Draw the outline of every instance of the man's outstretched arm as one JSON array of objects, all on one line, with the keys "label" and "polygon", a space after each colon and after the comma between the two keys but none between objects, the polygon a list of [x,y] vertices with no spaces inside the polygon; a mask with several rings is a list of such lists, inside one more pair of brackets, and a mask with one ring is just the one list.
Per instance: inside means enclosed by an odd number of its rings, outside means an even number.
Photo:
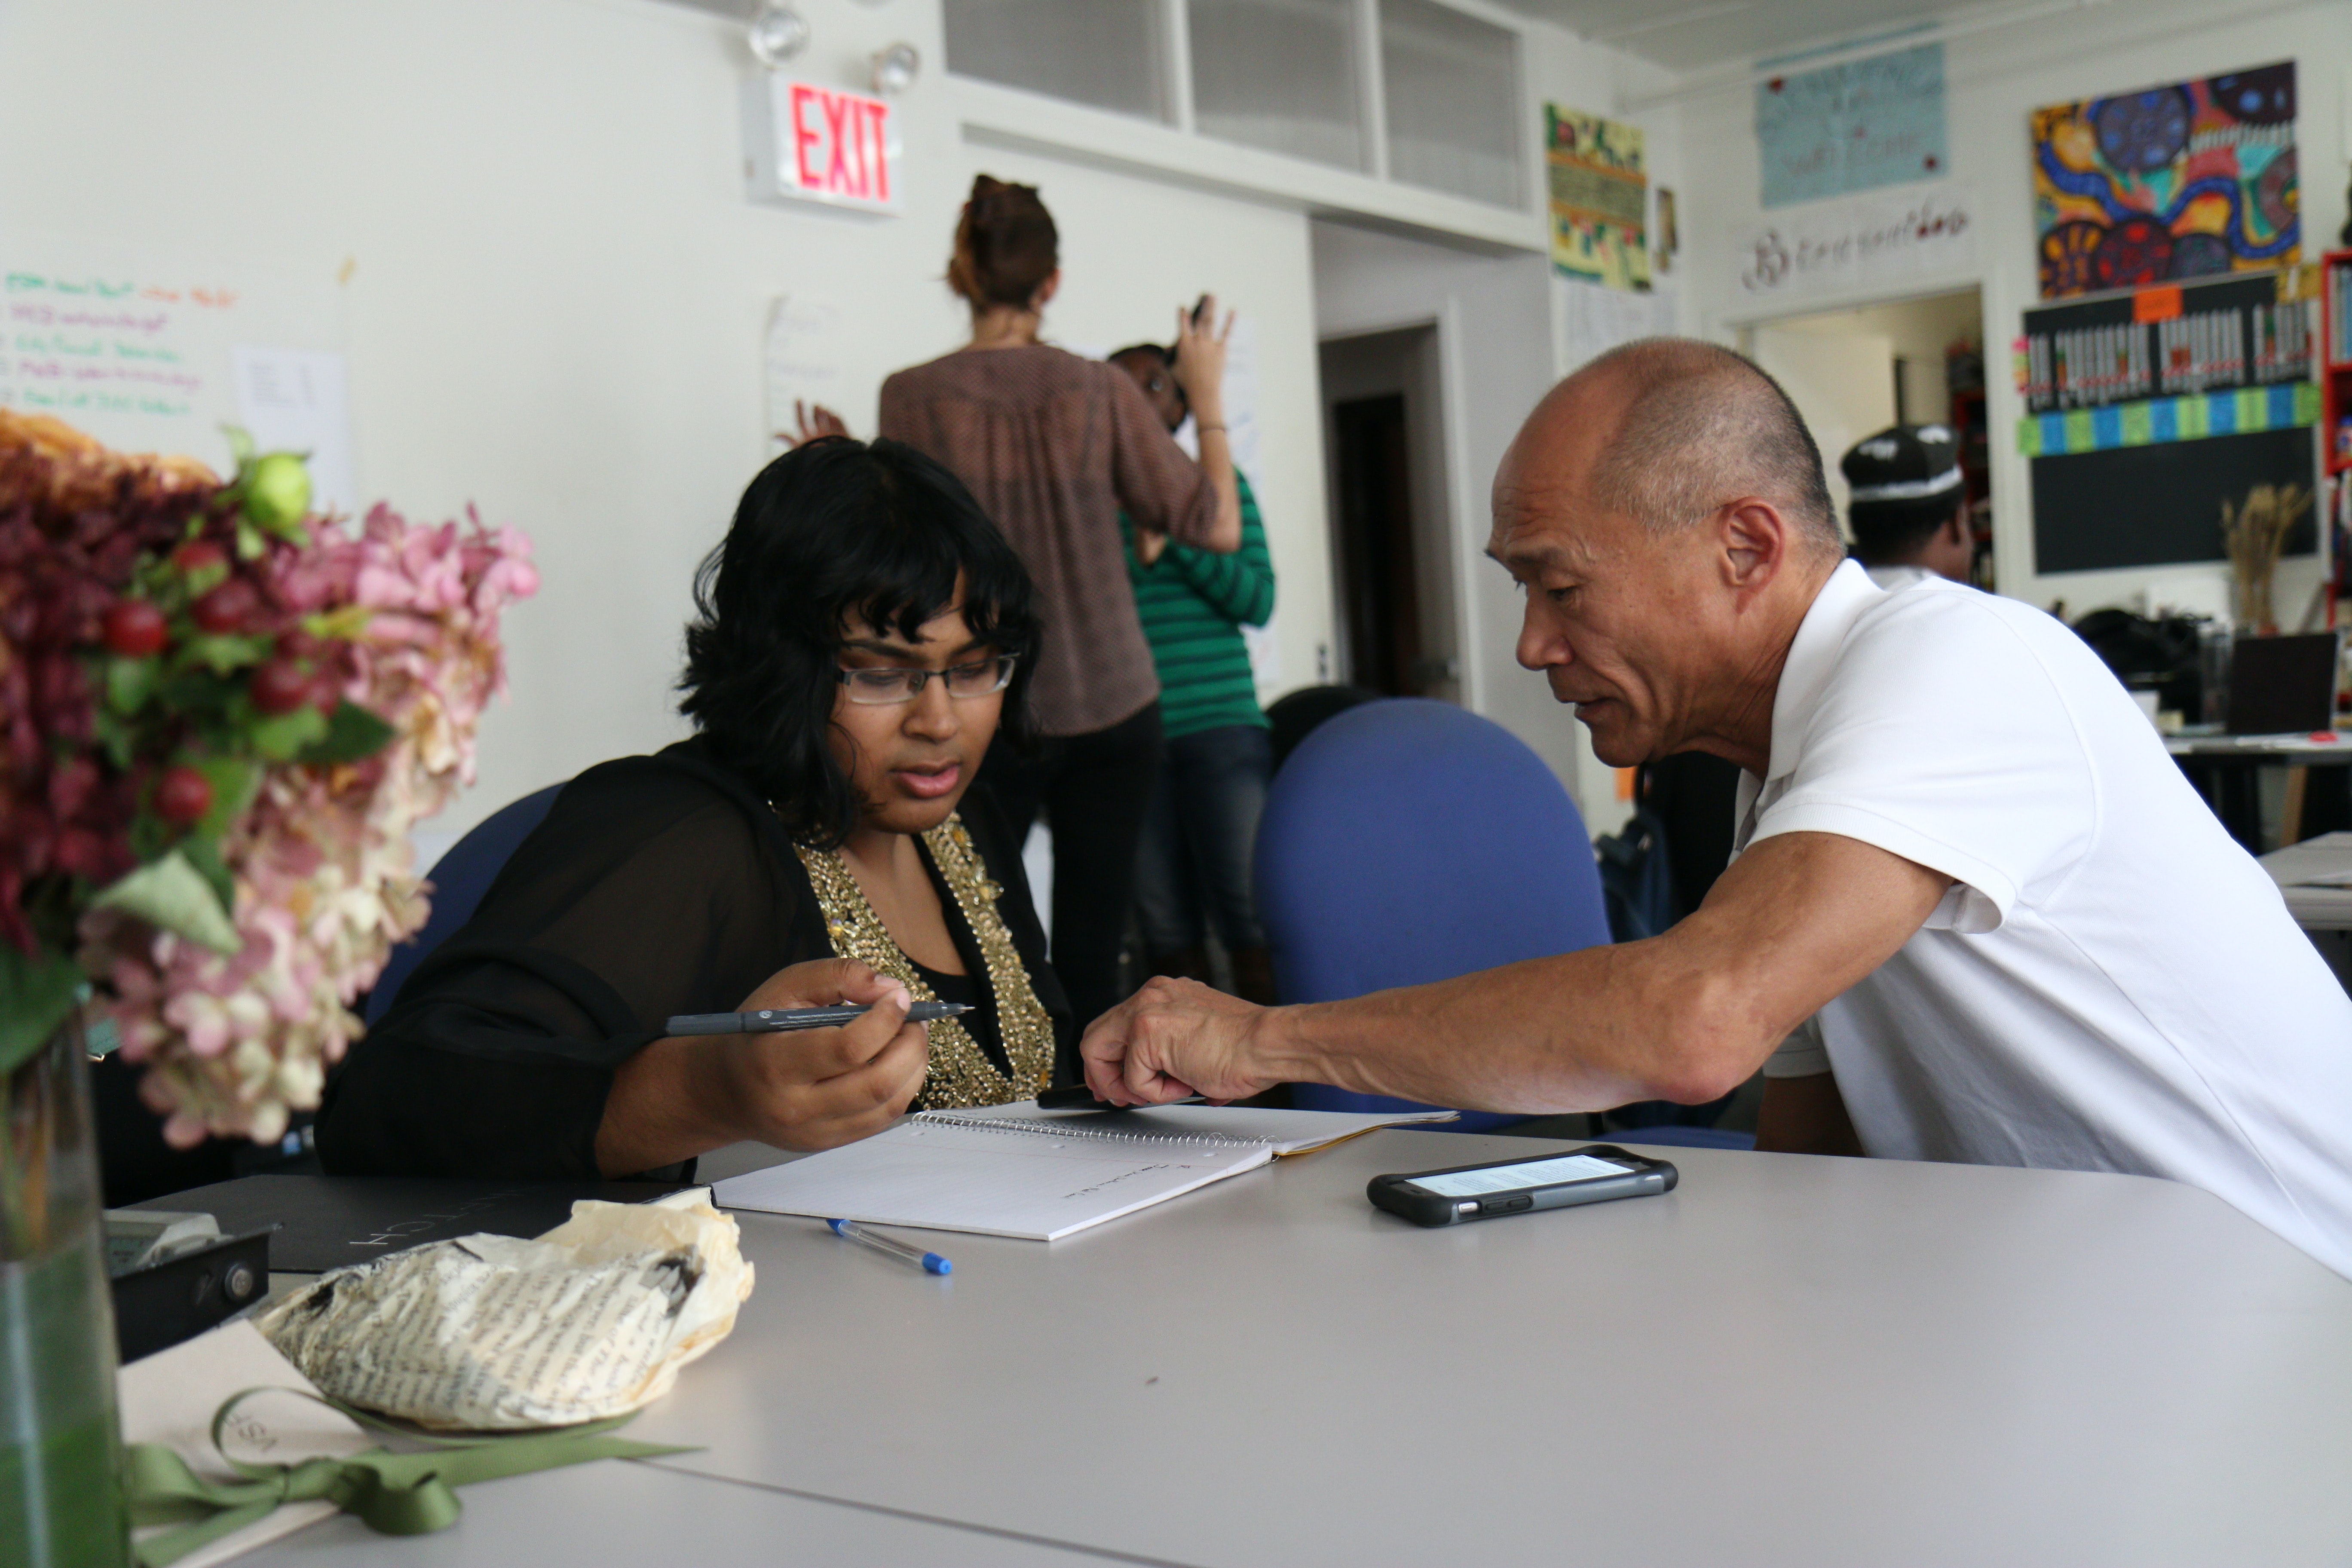
[{"label": "man's outstretched arm", "polygon": [[1528,1112],[1588,1111],[1649,1098],[1703,1103],[1743,1082],[1798,1024],[1883,963],[1921,926],[1952,882],[1948,877],[1855,839],[1822,833],[1787,833],[1755,845],[1721,877],[1701,909],[1660,937],[1535,960],[1436,984],[1334,1003],[1261,1010],[1191,983],[1157,980],[1089,1027],[1081,1047],[1088,1081],[1098,1096],[1122,1103],[1156,1103],[1198,1091],[1217,1099],[1244,1098],[1277,1082],[1304,1081],[1469,1109]]}]

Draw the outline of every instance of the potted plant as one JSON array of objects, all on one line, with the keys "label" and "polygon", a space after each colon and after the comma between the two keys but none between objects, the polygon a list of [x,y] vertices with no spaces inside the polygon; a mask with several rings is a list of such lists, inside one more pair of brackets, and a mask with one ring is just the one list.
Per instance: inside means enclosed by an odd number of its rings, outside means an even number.
[{"label": "potted plant", "polygon": [[408,832],[469,781],[478,712],[503,684],[499,615],[537,586],[525,539],[479,523],[416,526],[380,505],[358,525],[312,513],[302,459],[236,443],[237,469],[226,482],[190,460],[116,455],[57,421],[0,412],[0,1558],[36,1563],[119,1562],[126,1546],[114,1479],[112,1344],[83,1054],[114,1047],[146,1066],[142,1090],[177,1144],[220,1133],[275,1141],[291,1111],[316,1106],[325,1070],[361,1030],[351,1006],[426,912]]}]

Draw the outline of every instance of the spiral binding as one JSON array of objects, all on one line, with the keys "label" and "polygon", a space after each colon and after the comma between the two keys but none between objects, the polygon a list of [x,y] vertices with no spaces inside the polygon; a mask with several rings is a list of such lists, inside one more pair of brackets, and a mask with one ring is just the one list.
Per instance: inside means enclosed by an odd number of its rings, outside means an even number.
[{"label": "spiral binding", "polygon": [[987,1131],[1108,1141],[1129,1144],[1211,1145],[1238,1148],[1263,1146],[1265,1140],[1213,1133],[1155,1133],[1125,1131],[1073,1125],[1068,1122],[1020,1121],[964,1116],[945,1110],[919,1112],[912,1121]]}]

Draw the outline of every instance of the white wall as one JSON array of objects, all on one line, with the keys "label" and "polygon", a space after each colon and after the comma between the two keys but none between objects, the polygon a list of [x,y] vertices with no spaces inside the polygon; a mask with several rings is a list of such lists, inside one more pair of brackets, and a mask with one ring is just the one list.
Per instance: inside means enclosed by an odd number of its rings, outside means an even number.
[{"label": "white wall", "polygon": [[1048,334],[1102,347],[1169,331],[1175,306],[1209,287],[1258,320],[1265,483],[1260,492],[1281,577],[1280,658],[1291,684],[1313,679],[1315,645],[1329,637],[1307,220],[1297,212],[963,142],[947,101],[937,0],[796,0],[817,40],[794,75],[858,86],[870,50],[904,37],[927,64],[907,106],[906,212],[896,218],[756,205],[744,196],[739,86],[751,68],[735,26],[653,0],[0,0],[0,218],[9,229],[282,263],[312,277],[351,269],[344,293],[360,489],[420,516],[452,516],[468,501],[535,539],[545,587],[509,618],[514,692],[484,722],[480,785],[438,826],[460,829],[512,797],[605,758],[659,746],[684,731],[671,709],[690,574],[766,452],[761,342],[771,300],[786,291],[824,296],[845,313],[844,413],[866,434],[883,375],[954,346],[961,323],[941,281],[956,207],[976,168],[1040,184],[1062,226],[1067,279]]},{"label": "white wall", "polygon": [[[2331,247],[2345,219],[2346,160],[2352,148],[2346,94],[2352,68],[2352,0],[2128,0],[1953,38],[1946,45],[1951,174],[1972,184],[1978,223],[1976,271],[1921,278],[1878,291],[1881,299],[1981,283],[1992,439],[1996,563],[2000,591],[2042,605],[2063,597],[2071,614],[2146,595],[2155,601],[2221,608],[2226,569],[2220,564],[2049,575],[2032,571],[2030,472],[2013,440],[2021,404],[2007,369],[2006,345],[2020,332],[2021,310],[2038,302],[2027,117],[2042,105],[2201,77],[2286,58],[2298,61],[2298,146],[2305,258]],[[1707,157],[1691,163],[1683,225],[1697,323],[1724,342],[1745,312],[1735,284],[1734,237],[1760,216],[1752,89],[1739,85],[1680,100],[1683,145],[1707,148]],[[2299,614],[2318,573],[2307,558],[2282,566],[2278,602]],[[1822,295],[1772,308],[1780,312],[1872,302],[1870,294]]]},{"label": "white wall", "polygon": [[[1318,331],[1324,338],[1432,321],[1439,327],[1441,370],[1446,403],[1450,521],[1454,531],[1454,605],[1465,705],[1506,725],[1542,756],[1576,797],[1589,828],[1598,835],[1619,827],[1631,808],[1616,799],[1614,773],[1592,754],[1588,732],[1552,697],[1543,677],[1518,667],[1515,652],[1522,605],[1507,574],[1484,555],[1491,523],[1490,489],[1496,468],[1523,418],[1559,376],[1558,297],[1546,255],[1484,253],[1322,222],[1314,226]],[[1528,60],[1535,100],[1626,119],[1643,127],[1651,184],[1682,190],[1684,165],[1681,117],[1672,110],[1628,111],[1633,95],[1660,90],[1673,79],[1655,67],[1540,25],[1528,32]],[[1686,262],[1657,280],[1685,331],[1691,317],[1683,289]]]},{"label": "white wall", "polygon": [[1514,654],[1521,608],[1507,574],[1483,555],[1491,521],[1489,497],[1494,473],[1517,426],[1553,380],[1549,261],[1532,254],[1489,257],[1318,221],[1314,229],[1316,329],[1326,338],[1435,322],[1445,404],[1448,511],[1453,526],[1455,609],[1464,705],[1502,723],[1526,741],[1580,796],[1591,779],[1580,773],[1578,729],[1570,713],[1554,702],[1541,676],[1518,668]]}]

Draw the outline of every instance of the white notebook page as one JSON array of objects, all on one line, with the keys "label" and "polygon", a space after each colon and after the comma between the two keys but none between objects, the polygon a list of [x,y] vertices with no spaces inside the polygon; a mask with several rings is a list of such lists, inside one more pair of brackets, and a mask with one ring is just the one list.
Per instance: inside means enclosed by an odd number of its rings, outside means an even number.
[{"label": "white notebook page", "polygon": [[994,1130],[933,1121],[919,1116],[863,1142],[716,1184],[717,1203],[726,1207],[1050,1241],[1267,1163],[1273,1152],[1266,1143],[1150,1137],[1055,1136],[1048,1131]]},{"label": "white notebook page", "polygon": [[1374,1129],[1454,1121],[1459,1113],[1452,1110],[1358,1113],[1234,1106],[1176,1105],[1139,1108],[1119,1112],[1040,1110],[1034,1100],[965,1109],[938,1114],[950,1118],[1036,1126],[1066,1126],[1106,1132],[1145,1132],[1166,1135],[1212,1137],[1269,1144],[1277,1156],[1312,1151]]}]

